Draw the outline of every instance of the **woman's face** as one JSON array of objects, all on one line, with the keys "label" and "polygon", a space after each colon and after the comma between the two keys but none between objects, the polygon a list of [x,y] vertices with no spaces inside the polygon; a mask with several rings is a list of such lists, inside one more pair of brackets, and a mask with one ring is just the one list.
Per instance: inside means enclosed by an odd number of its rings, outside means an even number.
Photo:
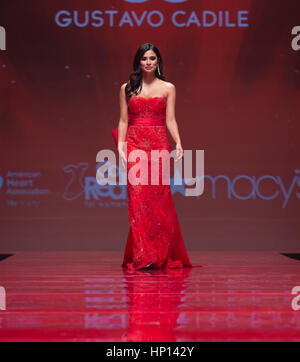
[{"label": "woman's face", "polygon": [[148,73],[154,72],[157,66],[158,60],[156,55],[154,51],[153,50],[149,50],[147,51],[146,51],[140,60],[140,64],[142,71],[146,72],[146,73],[150,72]]}]

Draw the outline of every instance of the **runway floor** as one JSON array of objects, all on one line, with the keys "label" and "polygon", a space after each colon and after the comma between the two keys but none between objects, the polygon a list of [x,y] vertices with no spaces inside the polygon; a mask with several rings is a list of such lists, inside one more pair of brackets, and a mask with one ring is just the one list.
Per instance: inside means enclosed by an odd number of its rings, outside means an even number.
[{"label": "runway floor", "polygon": [[0,286],[5,287],[6,301],[6,310],[0,310],[0,341],[152,341],[156,342],[235,341],[300,341],[300,311],[292,307],[292,301],[296,296],[291,293],[294,286],[300,286],[300,261],[286,257],[275,251],[257,252],[221,251],[217,252],[207,251],[188,252],[193,264],[202,264],[201,268],[177,270],[147,270],[132,272],[121,269],[123,252],[24,252],[20,251],[0,262]]}]

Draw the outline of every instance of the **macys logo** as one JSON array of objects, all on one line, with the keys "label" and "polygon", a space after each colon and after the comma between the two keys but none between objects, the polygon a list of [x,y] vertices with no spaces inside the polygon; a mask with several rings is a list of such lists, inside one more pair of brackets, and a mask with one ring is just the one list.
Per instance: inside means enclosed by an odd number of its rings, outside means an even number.
[{"label": "macys logo", "polygon": [[[295,198],[300,199],[300,192],[296,191],[300,184],[300,169],[295,169],[295,173],[290,182],[285,182],[281,176],[266,174],[258,177],[240,174],[232,178],[225,174],[221,174],[213,176],[208,174],[204,175],[205,192],[196,198],[199,199],[203,196],[210,197],[215,200],[221,192],[227,192],[227,199],[250,200],[258,199],[267,201],[277,199],[282,200],[281,207],[285,208],[291,198]],[[126,199],[126,185],[99,185],[95,176],[87,176],[86,172],[89,168],[89,163],[80,163],[76,165],[71,164],[64,167],[64,171],[70,175],[62,197],[66,200],[75,200],[82,196],[87,200],[98,200],[102,198],[110,198],[115,200]],[[184,179],[182,185],[175,185],[174,178],[170,178],[170,186],[172,194],[179,193],[184,196],[189,185],[187,185]],[[245,193],[245,184],[248,191]],[[117,165],[117,172],[120,170]],[[272,186],[272,191],[270,185]]]}]

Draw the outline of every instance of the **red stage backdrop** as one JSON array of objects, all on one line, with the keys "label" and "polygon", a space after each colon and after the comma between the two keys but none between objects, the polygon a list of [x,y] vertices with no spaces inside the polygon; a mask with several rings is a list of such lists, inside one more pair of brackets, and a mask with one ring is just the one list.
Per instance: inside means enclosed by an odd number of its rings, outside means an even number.
[{"label": "red stage backdrop", "polygon": [[300,96],[300,9],[299,0],[228,0],[224,1],[178,0],[98,0],[82,1],[36,0],[18,1],[2,0],[0,6],[1,45],[0,56],[0,109],[1,161],[0,168],[1,250],[55,250],[124,249],[129,228],[126,189],[117,186],[101,187],[96,183],[96,154],[103,149],[115,149],[111,130],[117,126],[119,118],[119,91],[121,84],[128,80],[136,50],[142,43],[149,42],[158,46],[163,58],[165,79],[176,85],[176,116],[184,149],[204,151],[204,193],[199,197],[184,197],[185,187],[171,187],[186,246],[190,250],[299,250],[300,232],[299,212],[300,186],[299,140]]}]

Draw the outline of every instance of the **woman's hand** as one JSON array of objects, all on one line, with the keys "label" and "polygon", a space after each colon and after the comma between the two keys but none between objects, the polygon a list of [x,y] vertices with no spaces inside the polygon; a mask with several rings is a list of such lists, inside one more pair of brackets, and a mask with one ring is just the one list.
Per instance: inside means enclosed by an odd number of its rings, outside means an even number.
[{"label": "woman's hand", "polygon": [[177,158],[174,160],[176,161],[180,160],[182,158],[183,154],[183,150],[181,144],[182,143],[177,143],[176,146],[176,152],[177,150],[176,154]]}]

